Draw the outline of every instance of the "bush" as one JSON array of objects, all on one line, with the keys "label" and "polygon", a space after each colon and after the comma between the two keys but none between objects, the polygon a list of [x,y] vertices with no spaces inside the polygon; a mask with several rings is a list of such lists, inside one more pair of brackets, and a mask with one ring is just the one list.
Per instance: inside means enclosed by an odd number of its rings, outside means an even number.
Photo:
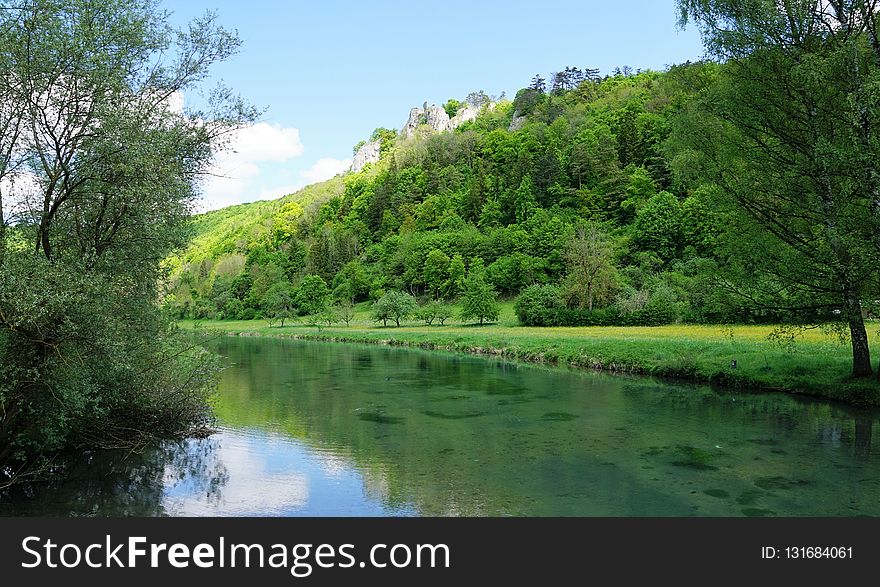
[{"label": "bush", "polygon": [[[672,291],[663,286],[648,296],[642,291],[633,291],[628,295],[620,297],[617,303],[609,307],[595,310],[567,308],[560,299],[560,290],[554,286],[530,286],[517,298],[514,308],[518,318],[524,326],[541,326],[545,327],[560,326],[656,326],[676,322],[680,317],[680,304]],[[642,301],[643,297],[647,298],[646,302]]]},{"label": "bush", "polygon": [[551,285],[534,285],[525,289],[515,301],[514,310],[520,322],[525,326],[551,326],[555,322],[557,312],[561,307],[559,287]]}]

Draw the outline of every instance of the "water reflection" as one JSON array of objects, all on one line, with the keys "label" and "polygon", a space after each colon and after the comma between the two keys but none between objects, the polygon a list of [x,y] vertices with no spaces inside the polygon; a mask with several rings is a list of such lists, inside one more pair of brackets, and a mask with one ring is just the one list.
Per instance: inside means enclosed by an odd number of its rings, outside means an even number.
[{"label": "water reflection", "polygon": [[26,515],[480,515],[497,516],[582,515],[655,516],[880,515],[880,465],[872,448],[872,429],[879,414],[791,396],[767,394],[720,393],[705,387],[664,384],[651,380],[531,367],[475,358],[383,348],[249,339],[224,339],[216,347],[226,358],[218,412],[223,430],[210,439],[170,444],[123,459],[117,454],[101,453],[72,468],[72,477],[0,500],[0,513]]},{"label": "water reflection", "polygon": [[187,487],[189,491],[203,495],[208,502],[218,503],[223,485],[229,480],[228,470],[218,455],[219,440],[214,438],[168,443],[136,452],[110,451],[84,454],[81,460],[67,464],[67,468],[43,483],[17,485],[0,499],[0,513],[7,515],[90,516],[158,516],[167,515],[165,495],[170,488]]}]

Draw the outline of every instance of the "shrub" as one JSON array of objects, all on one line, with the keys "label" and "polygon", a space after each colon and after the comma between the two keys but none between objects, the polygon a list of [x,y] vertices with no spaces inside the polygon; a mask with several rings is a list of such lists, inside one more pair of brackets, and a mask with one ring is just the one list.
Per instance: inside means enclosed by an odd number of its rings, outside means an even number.
[{"label": "shrub", "polygon": [[520,322],[525,326],[551,326],[556,322],[558,310],[562,307],[559,288],[552,285],[534,285],[525,289],[515,301],[514,310]]}]

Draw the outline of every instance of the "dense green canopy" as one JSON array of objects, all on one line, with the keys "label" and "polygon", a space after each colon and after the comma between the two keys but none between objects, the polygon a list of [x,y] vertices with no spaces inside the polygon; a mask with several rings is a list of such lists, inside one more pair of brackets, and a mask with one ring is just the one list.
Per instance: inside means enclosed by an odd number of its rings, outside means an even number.
[{"label": "dense green canopy", "polygon": [[129,445],[156,436],[179,435],[206,424],[210,416],[207,399],[212,387],[213,364],[199,349],[175,337],[156,304],[161,261],[186,241],[189,212],[214,149],[237,125],[254,119],[255,113],[222,88],[213,94],[209,111],[181,112],[172,107],[173,97],[201,82],[210,66],[237,51],[239,40],[216,25],[211,14],[192,23],[187,30],[173,31],[154,1],[24,0],[3,3],[0,13],[0,263],[0,485],[40,469],[46,456],[69,446]]}]

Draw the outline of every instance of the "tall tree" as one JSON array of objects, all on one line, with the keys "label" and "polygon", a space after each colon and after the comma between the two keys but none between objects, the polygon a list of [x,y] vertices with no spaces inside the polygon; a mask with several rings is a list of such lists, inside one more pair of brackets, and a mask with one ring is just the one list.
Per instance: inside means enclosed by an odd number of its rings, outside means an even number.
[{"label": "tall tree", "polygon": [[[155,305],[161,260],[185,240],[187,219],[214,151],[239,126],[255,119],[256,113],[222,87],[213,93],[204,112],[188,112],[174,107],[177,98],[203,81],[213,65],[235,53],[241,43],[207,15],[183,30],[174,30],[154,0],[20,0],[0,3],[0,186],[4,221],[14,216],[16,241],[30,243],[26,248],[0,246],[0,363],[0,486],[10,470],[31,466],[43,455],[74,443],[96,447],[106,438],[115,443],[136,442],[153,435],[178,434],[206,414],[210,370],[166,329]],[[17,180],[12,199],[7,189],[12,172]]]},{"label": "tall tree", "polygon": [[880,43],[878,39],[878,0],[679,0],[681,23],[697,22],[709,52],[726,63],[719,83],[690,119],[693,124],[680,135],[701,156],[702,170],[710,173],[725,204],[746,216],[752,225],[740,227],[741,256],[773,291],[764,304],[782,306],[811,319],[829,320],[839,313],[851,336],[854,377],[872,375],[868,338],[864,322],[864,301],[877,298],[880,242]]},{"label": "tall tree", "polygon": [[615,284],[616,269],[613,263],[614,251],[606,235],[593,224],[580,228],[576,234],[567,244],[565,258],[568,270],[565,280],[565,295],[571,305],[593,311],[595,303],[608,298]]},{"label": "tall tree", "polygon": [[451,260],[441,249],[433,249],[428,254],[425,259],[423,270],[423,275],[425,284],[428,291],[435,299],[439,299],[444,285],[449,277],[449,271]]},{"label": "tall tree", "polygon": [[460,302],[461,308],[460,316],[462,320],[466,321],[478,318],[480,325],[497,320],[500,313],[500,307],[497,301],[497,293],[487,280],[483,260],[476,257],[472,262],[467,277],[464,282],[464,291]]},{"label": "tall tree", "polygon": [[544,94],[546,91],[546,81],[540,74],[536,74],[533,78],[528,88],[540,94]]}]

